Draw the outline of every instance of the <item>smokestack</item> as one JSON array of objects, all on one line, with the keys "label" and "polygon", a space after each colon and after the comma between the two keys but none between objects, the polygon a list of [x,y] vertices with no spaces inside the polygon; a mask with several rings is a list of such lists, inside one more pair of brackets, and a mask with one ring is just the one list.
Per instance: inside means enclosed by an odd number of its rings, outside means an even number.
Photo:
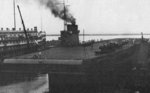
[{"label": "smokestack", "polygon": [[57,0],[37,0],[39,1],[41,5],[43,5],[49,9],[50,9],[51,13],[56,17],[59,17],[61,19],[67,21],[65,22],[75,23],[75,19],[71,13],[70,13],[68,8],[66,7],[68,6],[63,6],[66,4],[62,4]]}]

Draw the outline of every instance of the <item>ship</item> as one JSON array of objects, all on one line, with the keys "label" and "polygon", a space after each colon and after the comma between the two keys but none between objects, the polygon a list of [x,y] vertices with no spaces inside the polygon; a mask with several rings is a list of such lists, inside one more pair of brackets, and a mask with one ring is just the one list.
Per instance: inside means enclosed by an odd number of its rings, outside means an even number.
[{"label": "ship", "polygon": [[[25,79],[20,79],[17,77],[24,76],[30,76],[29,80],[34,78],[41,74],[48,74],[49,78],[49,89],[50,93],[94,93],[92,92],[98,93],[102,92],[103,93],[108,93],[118,91],[135,91],[139,86],[142,90],[144,87],[142,83],[146,81],[140,81],[139,84],[137,83],[139,79],[138,78],[133,82],[130,83],[131,79],[125,79],[128,77],[132,78],[133,77],[138,76],[137,72],[142,73],[142,71],[138,71],[132,72],[132,70],[136,64],[136,61],[132,61],[135,62],[135,65],[129,64],[133,59],[140,60],[135,58],[142,47],[140,46],[148,47],[147,41],[139,39],[133,40],[135,39],[115,39],[103,41],[88,43],[84,42],[84,44],[79,44],[79,34],[78,25],[75,23],[68,23],[64,25],[67,29],[60,31],[61,35],[59,39],[60,43],[60,46],[55,47],[45,50],[28,54],[17,56],[3,60],[0,65],[0,71],[3,75],[2,80],[4,76],[8,78],[9,74],[17,79],[11,78],[9,79],[9,83],[17,80],[17,82],[23,81]],[[140,74],[140,78],[144,78],[144,76]],[[128,83],[120,82],[124,80],[124,81]],[[150,76],[148,74],[146,78]],[[135,55],[133,56],[130,58],[131,55]]]},{"label": "ship", "polygon": [[[19,29],[20,30],[9,30],[9,28],[8,28],[5,30],[2,29],[4,28],[1,28],[0,33],[0,57],[3,58],[1,57],[6,57],[15,56],[17,54],[23,54],[28,51],[26,51],[27,47],[27,43],[25,35],[23,30]],[[28,28],[27,32],[29,37],[29,41],[30,49],[31,47],[33,51],[31,52],[36,51],[37,51],[38,46],[41,47],[39,46],[43,43],[41,42],[45,42],[46,38],[45,37],[45,33],[43,32],[39,32],[37,31],[37,27],[34,27],[36,28],[29,30]]]},{"label": "ship", "polygon": [[[150,45],[147,39],[144,38],[142,33],[142,38],[134,39],[124,38],[126,39],[115,39],[97,42],[93,42],[81,44],[79,42],[79,32],[78,27],[76,23],[67,23],[65,22],[64,26],[65,30],[61,31],[61,36],[59,39],[60,43],[60,47],[54,47],[50,49],[32,53],[28,54],[5,59],[1,62],[0,67],[0,71],[1,75],[0,81],[4,81],[2,80],[6,78],[5,82],[7,82],[7,78],[9,78],[10,82],[21,76],[27,76],[27,75],[35,77],[40,74],[48,74],[49,78],[49,89],[50,93],[149,93],[150,82],[149,78],[150,78],[149,60],[150,52]],[[9,76],[15,77],[13,78]]]},{"label": "ship", "polygon": [[59,39],[61,42],[61,46],[63,46],[67,47],[68,45],[68,47],[75,46],[79,46],[80,42],[79,44],[79,33],[80,31],[78,29],[78,25],[76,25],[76,22],[70,23],[64,22],[67,24],[64,24],[64,25],[66,29],[65,28],[62,32],[61,30],[61,37],[60,35]]},{"label": "ship", "polygon": [[[32,28],[30,29],[25,27],[25,26],[22,16],[20,9],[19,5],[18,7],[18,11],[19,11],[22,23],[23,29],[20,28],[17,30],[15,25],[13,29],[7,28],[6,29],[2,28],[0,30],[0,57],[2,61],[5,58],[7,58],[15,56],[24,54],[34,52],[39,50],[40,49],[44,49],[44,45],[46,41],[46,32],[42,31],[38,31],[37,27]],[[14,22],[15,22],[15,16],[14,18]],[[17,25],[16,24],[16,23],[13,24]]]}]

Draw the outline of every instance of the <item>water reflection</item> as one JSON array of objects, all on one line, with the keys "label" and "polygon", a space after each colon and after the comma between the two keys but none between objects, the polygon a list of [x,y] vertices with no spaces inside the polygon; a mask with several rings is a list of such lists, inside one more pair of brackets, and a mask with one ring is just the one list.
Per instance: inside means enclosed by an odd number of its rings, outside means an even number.
[{"label": "water reflection", "polygon": [[[4,86],[1,86],[0,89],[0,93],[43,93],[48,92],[49,88],[48,75],[49,74],[45,74],[43,75],[38,75],[37,77],[33,77],[35,78],[31,80],[32,79],[28,80],[26,78],[26,80],[21,82],[8,84]],[[21,77],[19,78],[25,78],[23,77],[25,76]],[[14,81],[17,82],[17,80]],[[6,79],[8,78],[7,76]],[[30,78],[32,77],[27,77]],[[1,82],[3,82],[2,80]],[[9,83],[8,81],[7,83]]]}]

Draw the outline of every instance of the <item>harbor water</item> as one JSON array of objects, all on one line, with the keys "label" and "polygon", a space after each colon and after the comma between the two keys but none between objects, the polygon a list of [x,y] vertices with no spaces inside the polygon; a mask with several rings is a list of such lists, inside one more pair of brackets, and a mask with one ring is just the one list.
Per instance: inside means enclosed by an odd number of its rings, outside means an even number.
[{"label": "harbor water", "polygon": [[[95,40],[95,41],[104,40],[114,39],[121,38],[141,38],[141,35],[112,35],[108,36],[110,35],[104,35],[106,36],[103,35],[101,36],[86,36],[82,37],[84,36],[79,36],[79,38],[80,42],[84,41]],[[47,36],[46,39],[49,40],[58,40],[59,36]],[[150,35],[144,35],[144,38],[150,38]]]},{"label": "harbor water", "polygon": [[[8,85],[4,85],[0,86],[0,93],[45,93],[49,91],[49,87],[48,74],[43,74],[45,75],[40,75],[36,77],[35,77],[31,80],[27,80],[27,79],[23,81],[19,82],[16,80],[22,80],[20,79],[24,80],[21,78],[25,78],[25,77],[25,76],[16,77],[16,79],[14,79],[14,82],[18,82],[16,83],[10,83],[9,80],[11,77],[5,77],[4,81],[0,81],[3,83],[5,82],[5,84],[8,83],[6,84]],[[30,78],[30,76],[27,77],[26,78]],[[6,78],[6,80],[7,80],[9,81],[5,81]],[[14,76],[15,78],[15,75]]]}]

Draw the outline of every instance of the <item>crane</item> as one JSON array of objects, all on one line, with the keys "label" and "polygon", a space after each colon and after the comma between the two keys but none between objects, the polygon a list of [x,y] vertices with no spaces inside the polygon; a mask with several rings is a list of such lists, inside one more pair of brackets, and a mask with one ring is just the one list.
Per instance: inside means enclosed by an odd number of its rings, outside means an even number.
[{"label": "crane", "polygon": [[23,18],[22,17],[22,16],[19,5],[17,5],[20,16],[23,28],[27,42],[27,47],[30,48],[29,41],[29,40],[26,29]]}]

